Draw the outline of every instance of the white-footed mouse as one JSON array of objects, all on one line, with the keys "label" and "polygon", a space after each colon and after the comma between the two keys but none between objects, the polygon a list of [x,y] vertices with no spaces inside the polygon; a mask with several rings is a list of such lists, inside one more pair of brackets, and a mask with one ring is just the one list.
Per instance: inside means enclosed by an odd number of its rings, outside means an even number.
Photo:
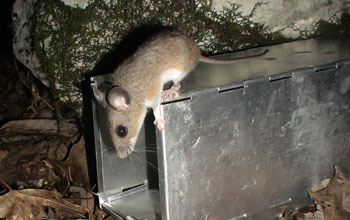
[{"label": "white-footed mouse", "polygon": [[[120,158],[125,158],[134,150],[134,146],[143,123],[148,108],[152,108],[155,118],[155,123],[159,129],[164,129],[164,121],[160,111],[161,98],[168,98],[177,97],[180,86],[179,82],[191,71],[194,69],[199,61],[210,63],[232,63],[253,58],[265,54],[268,50],[256,55],[226,60],[218,60],[202,56],[199,48],[192,39],[178,32],[161,32],[140,46],[134,54],[117,67],[113,75],[112,85],[114,86],[107,94],[95,87],[93,89],[94,94],[98,102],[106,108],[111,138]],[[175,84],[168,90],[163,91],[164,84],[172,80]]]}]

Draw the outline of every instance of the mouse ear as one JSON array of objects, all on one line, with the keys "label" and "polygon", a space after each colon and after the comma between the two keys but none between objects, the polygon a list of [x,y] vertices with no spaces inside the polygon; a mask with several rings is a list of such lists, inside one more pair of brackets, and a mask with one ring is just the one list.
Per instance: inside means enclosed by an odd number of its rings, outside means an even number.
[{"label": "mouse ear", "polygon": [[127,91],[119,87],[114,87],[109,91],[107,99],[110,106],[119,111],[126,111],[128,108],[130,104],[130,97]]},{"label": "mouse ear", "polygon": [[92,85],[93,93],[98,103],[103,106],[105,105],[105,93],[99,89],[98,89],[96,85],[94,85],[93,87]]}]

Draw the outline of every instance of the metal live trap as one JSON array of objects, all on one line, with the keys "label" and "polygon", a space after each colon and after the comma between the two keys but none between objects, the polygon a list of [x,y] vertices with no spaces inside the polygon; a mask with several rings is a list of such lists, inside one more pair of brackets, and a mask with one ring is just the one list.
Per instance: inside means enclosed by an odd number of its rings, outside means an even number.
[{"label": "metal live trap", "polygon": [[[313,39],[282,44],[268,47],[269,51],[265,56],[235,64],[200,64],[182,83],[182,95],[179,99],[162,104],[166,128],[161,132],[154,128],[151,116],[147,117],[136,146],[136,151],[125,159],[119,159],[108,136],[105,110],[93,99],[94,128],[95,136],[99,200],[100,206],[114,216],[124,219],[173,220],[211,220],[272,219],[282,212],[281,206],[289,206],[292,210],[313,203],[308,197],[308,190],[323,179],[332,176],[335,165],[339,165],[347,174],[350,170],[350,42],[336,39]],[[223,55],[227,58],[251,55],[260,52],[260,48]],[[107,86],[110,75],[92,77],[92,85]]]}]

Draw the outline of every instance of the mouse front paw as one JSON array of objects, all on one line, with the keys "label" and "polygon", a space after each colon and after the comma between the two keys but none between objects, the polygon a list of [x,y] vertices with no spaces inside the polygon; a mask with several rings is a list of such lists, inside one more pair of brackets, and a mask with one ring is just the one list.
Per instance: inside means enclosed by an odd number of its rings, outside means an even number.
[{"label": "mouse front paw", "polygon": [[179,96],[179,92],[178,92],[181,86],[180,83],[176,82],[178,83],[176,83],[169,89],[163,91],[162,96],[163,99],[171,100],[175,98],[178,98]]},{"label": "mouse front paw", "polygon": [[164,119],[156,118],[154,122],[154,123],[158,128],[160,130],[164,130],[165,126],[165,120]]},{"label": "mouse front paw", "polygon": [[163,130],[165,126],[165,120],[163,119],[163,115],[160,108],[160,105],[156,106],[153,110],[153,112],[155,119],[154,124],[159,128],[157,129]]}]

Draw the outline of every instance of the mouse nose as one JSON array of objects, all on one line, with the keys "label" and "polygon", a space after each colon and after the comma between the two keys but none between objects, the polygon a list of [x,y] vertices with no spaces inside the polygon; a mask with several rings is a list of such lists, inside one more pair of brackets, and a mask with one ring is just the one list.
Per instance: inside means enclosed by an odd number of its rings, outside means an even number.
[{"label": "mouse nose", "polygon": [[118,154],[119,158],[125,159],[123,158],[125,158],[131,153],[131,149],[130,149],[128,144],[121,144],[117,149]]}]

